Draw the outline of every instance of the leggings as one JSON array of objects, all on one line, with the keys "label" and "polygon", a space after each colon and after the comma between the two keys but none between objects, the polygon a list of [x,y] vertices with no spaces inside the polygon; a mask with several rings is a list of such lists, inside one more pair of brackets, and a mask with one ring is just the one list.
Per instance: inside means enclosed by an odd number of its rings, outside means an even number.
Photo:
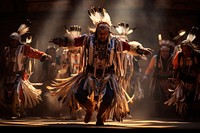
[{"label": "leggings", "polygon": [[[76,94],[75,92],[75,97],[77,101],[81,104],[87,103],[85,102],[89,99],[87,98],[89,94],[87,88],[86,90],[84,89],[83,91],[83,87],[86,79],[83,79],[80,84],[79,89],[78,87]],[[102,102],[103,105],[107,106],[111,104],[114,97],[114,92],[111,88],[109,84],[109,82],[107,82],[106,85],[106,91],[103,97]]]}]

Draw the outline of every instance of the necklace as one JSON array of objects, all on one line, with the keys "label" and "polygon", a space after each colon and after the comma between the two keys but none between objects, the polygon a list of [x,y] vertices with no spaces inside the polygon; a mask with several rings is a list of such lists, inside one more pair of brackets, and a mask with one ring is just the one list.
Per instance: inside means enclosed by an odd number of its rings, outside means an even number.
[{"label": "necklace", "polygon": [[101,60],[105,59],[106,55],[106,52],[107,48],[106,50],[107,46],[106,44],[98,44],[97,47],[98,53],[97,53],[98,55],[98,59]]}]

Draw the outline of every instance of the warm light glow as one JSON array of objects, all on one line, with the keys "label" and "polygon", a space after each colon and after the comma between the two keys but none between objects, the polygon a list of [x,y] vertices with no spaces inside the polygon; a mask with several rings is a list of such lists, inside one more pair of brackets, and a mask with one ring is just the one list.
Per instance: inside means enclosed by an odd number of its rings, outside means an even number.
[{"label": "warm light glow", "polygon": [[[185,122],[171,121],[154,120],[150,120],[146,119],[147,120],[137,119],[126,119],[122,122],[112,121],[111,119],[105,122],[106,128],[125,129],[134,129],[141,128],[145,129],[146,128],[150,128],[154,129],[155,128],[159,129],[168,128],[168,129],[173,128],[171,129],[182,127],[184,126],[185,129],[199,129],[198,123]],[[85,123],[82,121],[67,120],[61,117],[59,119],[54,119],[50,117],[46,119],[41,119],[40,117],[36,117],[34,118],[30,118],[18,120],[0,120],[1,124],[8,125],[8,126],[25,127],[25,126],[29,127],[34,126],[32,127],[45,126],[45,127],[47,126],[56,125],[65,127],[73,125],[79,127],[85,127]],[[95,125],[96,122],[95,121],[91,121],[88,125],[92,126]]]}]

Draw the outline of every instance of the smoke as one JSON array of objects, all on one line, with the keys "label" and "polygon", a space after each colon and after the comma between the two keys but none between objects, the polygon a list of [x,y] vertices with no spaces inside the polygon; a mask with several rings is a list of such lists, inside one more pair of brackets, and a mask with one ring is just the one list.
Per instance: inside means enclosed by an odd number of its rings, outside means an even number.
[{"label": "smoke", "polygon": [[49,92],[47,92],[43,95],[46,97],[46,101],[48,101],[46,103],[49,111],[52,112],[61,112],[62,107],[62,103],[58,101],[56,96],[51,96],[53,95]]}]

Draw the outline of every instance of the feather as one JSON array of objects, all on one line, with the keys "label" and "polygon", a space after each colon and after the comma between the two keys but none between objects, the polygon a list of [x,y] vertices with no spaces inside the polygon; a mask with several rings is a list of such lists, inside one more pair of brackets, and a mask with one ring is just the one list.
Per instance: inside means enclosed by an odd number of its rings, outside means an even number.
[{"label": "feather", "polygon": [[176,99],[175,95],[171,95],[173,96],[163,103],[165,104],[169,106],[170,106],[175,103],[176,103]]},{"label": "feather", "polygon": [[29,80],[21,80],[20,84],[21,84],[23,91],[23,95],[24,93],[25,100],[24,104],[25,108],[32,108],[38,104],[41,102],[39,101],[42,101],[41,95],[40,97],[42,91],[39,89],[37,89],[30,84]]},{"label": "feather", "polygon": [[74,25],[70,27],[68,31],[68,29],[66,29],[66,34],[72,37],[73,38],[75,38],[81,35],[81,27],[78,25]]},{"label": "feather", "polygon": [[88,10],[88,14],[94,25],[98,25],[100,22],[104,22],[108,24],[110,27],[112,25],[110,16],[109,15],[106,10],[107,9],[102,8],[98,7],[100,8],[93,7],[92,6],[90,10]]},{"label": "feather", "polygon": [[122,117],[125,117],[128,111],[129,112],[130,112],[126,98],[125,93],[124,93],[122,88],[119,86],[118,81],[116,78],[117,77],[112,77],[110,82],[109,82],[111,85],[116,95],[115,102],[113,110],[113,117],[118,121],[122,121]]},{"label": "feather", "polygon": [[187,32],[185,30],[181,30],[177,33],[179,34],[174,37],[173,36],[173,40],[177,41],[175,40],[177,40],[185,34]]},{"label": "feather", "polygon": [[144,98],[144,94],[141,86],[140,78],[138,76],[135,82],[134,89],[134,93],[132,97],[134,98],[135,97],[138,99]]},{"label": "feather", "polygon": [[121,36],[125,36],[126,39],[128,37],[126,36],[130,34],[137,28],[131,29],[130,30],[129,24],[125,23],[126,22],[121,22],[120,24],[119,22],[117,26],[113,26]]},{"label": "feather", "polygon": [[127,104],[128,102],[133,103],[133,99],[132,101],[133,97],[132,99],[127,92],[126,93],[126,89],[125,91],[122,87],[123,91],[128,99]]},{"label": "feather", "polygon": [[25,24],[21,24],[18,29],[17,32],[21,35],[23,35],[29,31],[29,27]]},{"label": "feather", "polygon": [[199,32],[199,28],[193,26],[188,35],[187,36],[186,40],[190,41],[191,42],[196,38],[196,34]]},{"label": "feather", "polygon": [[186,39],[191,42],[196,38],[196,35],[190,34],[189,33]]},{"label": "feather", "polygon": [[72,96],[71,96],[73,93],[74,89],[77,89],[79,84],[80,84],[80,81],[83,75],[82,74],[78,74],[80,75],[77,75],[73,77],[67,78],[64,80],[61,81],[63,82],[56,82],[53,84],[50,85],[52,86],[48,86],[48,90],[49,89],[51,90],[51,94],[59,98],[57,99],[63,103],[71,104],[70,103],[71,98],[72,100]]}]

